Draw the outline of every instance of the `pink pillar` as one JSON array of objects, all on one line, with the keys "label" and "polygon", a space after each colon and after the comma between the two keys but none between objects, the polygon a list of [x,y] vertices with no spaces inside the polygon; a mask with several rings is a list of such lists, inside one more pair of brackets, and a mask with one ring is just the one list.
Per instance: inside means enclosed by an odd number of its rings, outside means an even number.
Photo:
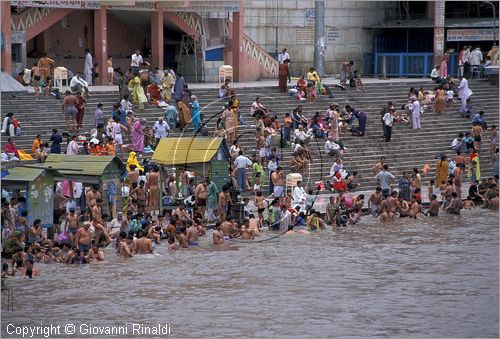
[{"label": "pink pillar", "polygon": [[162,8],[158,8],[157,11],[152,12],[151,25],[151,38],[152,60],[152,67],[158,67],[161,71],[164,67],[164,63],[163,65],[164,57],[164,51],[163,20],[163,15],[164,13]]},{"label": "pink pillar", "polygon": [[240,68],[241,54],[243,47],[243,27],[244,23],[243,12],[243,1],[240,1],[240,8],[239,12],[233,12],[232,33],[231,47],[232,53],[232,62],[234,81],[240,81],[241,79],[242,69]]},{"label": "pink pillar", "polygon": [[94,10],[94,59],[94,63],[99,63],[99,77],[97,80],[98,84],[103,85],[108,84],[107,63],[108,52],[107,49],[107,10],[106,6],[103,6],[99,9]]},{"label": "pink pillar", "polygon": [[445,0],[436,0],[434,3],[434,65],[440,64],[444,51],[444,47],[445,41],[444,37],[445,33]]},{"label": "pink pillar", "polygon": [[233,31],[233,25],[232,23],[228,25],[228,37],[227,35],[224,51],[224,64],[227,65],[232,65],[233,61],[232,56],[233,55],[232,51]]},{"label": "pink pillar", "polygon": [[12,40],[11,21],[10,2],[1,2],[1,32],[3,33],[4,41],[4,48],[1,52],[1,67],[7,74],[12,74],[12,52],[11,48]]}]

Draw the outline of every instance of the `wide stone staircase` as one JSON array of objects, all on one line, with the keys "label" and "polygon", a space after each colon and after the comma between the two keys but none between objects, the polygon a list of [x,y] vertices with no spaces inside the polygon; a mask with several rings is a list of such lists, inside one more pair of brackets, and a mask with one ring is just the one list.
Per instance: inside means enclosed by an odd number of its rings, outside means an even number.
[{"label": "wide stone staircase", "polygon": [[[349,104],[355,108],[366,112],[368,116],[367,131],[365,137],[354,137],[348,133],[340,138],[347,149],[344,158],[344,167],[350,171],[358,171],[363,190],[373,189],[376,185],[371,169],[381,156],[385,156],[391,172],[397,177],[405,171],[410,171],[415,167],[421,169],[426,162],[432,169],[430,173],[422,176],[425,185],[434,174],[436,155],[445,154],[452,156],[454,152],[450,149],[451,142],[458,133],[469,131],[471,127],[470,120],[461,117],[458,111],[459,105],[458,101],[443,114],[425,113],[421,116],[422,130],[413,130],[405,124],[393,126],[393,137],[391,143],[385,143],[383,138],[379,112],[382,106],[391,100],[398,109],[407,102],[407,94],[410,87],[433,89],[435,85],[429,80],[417,80],[413,82],[395,82],[367,84],[365,94],[349,88],[345,91],[334,89],[334,99],[322,95],[317,102],[310,104],[302,103],[307,117],[311,117],[316,111],[325,111],[333,101],[343,106]],[[1,110],[3,119],[8,112],[14,112],[22,124],[22,135],[15,138],[18,148],[30,152],[32,142],[36,134],[41,134],[44,141],[48,141],[53,127],[62,132],[68,131],[61,110],[61,102],[51,97],[36,97],[32,94],[14,96],[2,92]],[[276,113],[281,122],[286,112],[290,112],[300,103],[293,97],[279,92],[277,88],[243,88],[237,90],[242,115],[248,124],[239,127],[238,132],[242,147],[248,157],[259,151],[255,149],[254,132],[254,122],[249,113],[250,105],[258,94],[266,106]],[[470,86],[473,91],[472,101],[477,110],[484,110],[486,119],[489,125],[499,125],[499,104],[498,87],[483,81],[470,81]],[[304,181],[311,187],[318,181],[326,179],[334,159],[323,153],[325,139],[314,139],[309,146],[313,152],[313,160],[311,164],[309,174],[303,174]],[[213,90],[194,90],[193,94],[197,95],[202,111],[203,118],[209,130],[213,131],[225,100],[217,97],[217,85]],[[106,117],[111,116],[111,107],[118,99],[117,92],[94,93],[87,101],[83,132],[88,133],[92,127],[93,116],[98,102],[103,103]],[[487,177],[492,175],[492,167],[488,150],[490,131],[484,133],[481,151],[481,175]],[[148,120],[148,126],[152,126],[159,116],[163,115],[162,109],[152,106],[147,106],[142,113],[137,109],[138,116]],[[290,148],[278,149],[285,173],[290,173],[289,162],[292,152]],[[184,136],[194,136],[193,130],[190,126],[182,132],[177,129],[171,133],[169,137]],[[7,141],[4,136],[2,146]]]}]

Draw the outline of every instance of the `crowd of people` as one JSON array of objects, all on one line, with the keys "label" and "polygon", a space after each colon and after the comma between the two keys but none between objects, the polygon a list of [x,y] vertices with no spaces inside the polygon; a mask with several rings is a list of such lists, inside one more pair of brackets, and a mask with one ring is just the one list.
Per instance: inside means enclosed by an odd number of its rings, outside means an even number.
[{"label": "crowd of people", "polygon": [[[470,208],[479,202],[486,208],[498,210],[498,175],[488,179],[480,178],[481,135],[490,133],[489,149],[494,173],[498,174],[498,133],[495,126],[488,127],[482,111],[476,112],[471,102],[467,78],[462,76],[458,85],[448,76],[442,77],[434,91],[410,88],[407,102],[398,110],[393,102],[388,102],[379,113],[385,142],[391,142],[393,124],[404,124],[420,130],[420,114],[427,111],[440,114],[453,105],[457,96],[461,101],[460,114],[471,119],[471,130],[461,134],[453,141],[451,150],[457,154],[451,162],[443,154],[436,165],[436,174],[427,187],[428,211],[422,205],[424,191],[421,174],[431,171],[428,165],[404,173],[397,180],[397,190],[393,184],[396,180],[384,158],[372,168],[378,188],[366,199],[364,194],[352,195],[359,187],[358,173],[344,166],[343,159],[347,150],[342,140],[347,133],[361,138],[366,135],[367,113],[350,105],[330,104],[328,109],[307,115],[302,104],[283,115],[268,109],[257,95],[249,110],[252,121],[245,121],[236,92],[227,80],[219,89],[218,95],[224,102],[213,132],[208,131],[200,115],[200,105],[181,75],[170,69],[163,71],[153,70],[137,51],[131,58],[131,68],[124,73],[108,64],[108,72],[118,86],[120,98],[114,105],[109,118],[104,115],[102,103],[96,106],[90,138],[80,134],[92,75],[91,59],[85,61],[85,81],[79,72],[73,78],[71,88],[62,99],[62,111],[70,133],[61,133],[54,128],[48,144],[38,134],[33,142],[31,156],[42,161],[51,153],[61,153],[63,140],[67,141],[66,154],[119,155],[128,161],[120,190],[122,210],[103,213],[103,199],[98,186],[81,192],[79,200],[65,196],[59,188],[54,195],[54,231],[51,236],[45,236],[38,219],[32,226],[26,223],[27,208],[24,197],[2,195],[3,258],[11,260],[12,267],[33,276],[35,262],[74,264],[105,260],[101,246],[113,244],[121,257],[152,253],[161,242],[167,241],[169,251],[197,246],[210,225],[214,225],[211,242],[219,246],[231,239],[255,240],[265,228],[286,233],[314,231],[332,225],[339,227],[357,223],[366,212],[363,207],[367,201],[368,212],[384,223],[394,220],[395,216],[417,218],[419,214],[436,217],[441,211],[458,214],[462,208]],[[210,177],[199,179],[187,168],[171,173],[161,186],[159,166],[146,160],[140,163],[138,155],[152,152],[162,138],[166,138],[173,128],[184,130],[191,125],[196,135],[222,136],[228,144],[231,164],[226,185],[219,188]],[[279,147],[290,147],[292,151],[288,165],[291,173],[307,174],[318,158],[309,145],[313,139],[325,140],[324,155],[332,164],[330,173],[313,187],[303,187],[300,178],[288,190],[285,185],[286,175]],[[319,93],[332,94],[331,89],[324,85],[314,68],[297,81],[297,94],[312,103]],[[15,136],[19,134],[21,125],[13,114],[8,114],[2,125],[2,132],[9,137],[2,157],[8,159],[23,158],[15,144]],[[341,64],[339,88],[345,88],[348,80],[360,91],[365,91],[359,75],[350,71],[354,63],[350,61]],[[239,125],[254,125],[254,149],[243,149],[240,143]],[[164,111],[152,127],[140,116],[145,104],[158,106]],[[337,195],[330,197],[324,216],[314,207],[317,190],[328,189]],[[33,75],[46,81],[50,76],[51,62],[47,67],[38,66]],[[462,197],[462,185],[465,175],[471,182],[467,197]],[[235,213],[242,206],[244,218],[236,220]],[[281,58],[283,63],[290,64],[286,49]],[[14,272],[7,267],[4,271],[6,276]]]}]

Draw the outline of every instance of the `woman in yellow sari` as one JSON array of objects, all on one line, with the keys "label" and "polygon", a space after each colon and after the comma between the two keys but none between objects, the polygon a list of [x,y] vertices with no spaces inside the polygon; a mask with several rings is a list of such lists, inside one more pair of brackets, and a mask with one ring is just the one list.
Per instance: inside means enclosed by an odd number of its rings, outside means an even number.
[{"label": "woman in yellow sari", "polygon": [[130,152],[127,160],[126,167],[127,171],[130,172],[131,170],[130,166],[134,164],[139,171],[144,171],[143,167],[140,166],[135,152]]},{"label": "woman in yellow sari", "polygon": [[177,101],[177,105],[179,112],[179,122],[181,126],[181,129],[184,129],[191,121],[191,114],[189,108],[180,100]]},{"label": "woman in yellow sari", "polygon": [[447,179],[449,175],[448,170],[449,168],[449,164],[446,156],[442,155],[440,159],[436,164],[435,184],[438,189],[441,186],[442,182],[446,182]]},{"label": "woman in yellow sari", "polygon": [[229,102],[229,105],[232,111],[233,111],[235,124],[235,128],[237,131],[239,124],[238,113],[239,105],[239,101],[236,96],[237,95],[233,93]]},{"label": "woman in yellow sari", "polygon": [[171,72],[170,73],[170,69],[168,69],[165,73],[162,84],[163,88],[163,98],[166,102],[170,102],[172,99],[172,89],[175,83],[175,79]]},{"label": "woman in yellow sari", "polygon": [[38,134],[32,144],[32,156],[36,157],[37,153],[37,149],[40,148],[40,147],[43,143],[42,139],[40,134]]},{"label": "woman in yellow sari", "polygon": [[138,108],[142,110],[144,109],[144,105],[148,100],[141,85],[141,81],[139,77],[140,76],[136,76],[129,82],[128,86],[131,90],[132,94],[132,102],[140,107]]}]

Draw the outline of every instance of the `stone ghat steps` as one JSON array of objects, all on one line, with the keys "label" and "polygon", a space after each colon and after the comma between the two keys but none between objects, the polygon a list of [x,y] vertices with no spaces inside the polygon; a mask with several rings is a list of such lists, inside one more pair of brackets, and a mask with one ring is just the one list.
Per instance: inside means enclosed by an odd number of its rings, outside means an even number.
[{"label": "stone ghat steps", "polygon": [[[37,129],[40,123],[43,124],[50,123],[57,127],[61,127],[65,126],[64,117],[61,111],[60,104],[53,100],[47,100],[47,102],[32,105],[22,109],[17,115],[21,122],[25,122],[23,128],[28,128],[33,127]],[[430,112],[422,114],[421,122],[423,127],[430,124],[433,126],[447,127],[460,121],[468,121],[460,117],[458,110],[458,104],[446,109],[446,112],[440,115]],[[371,106],[374,108],[365,109],[364,104],[357,107],[367,111],[368,118],[367,123],[368,128],[367,133],[371,131],[370,126],[380,127],[380,117],[378,111],[382,105]],[[494,113],[498,108],[493,100],[488,100],[481,104],[476,104],[477,109],[485,110],[487,121],[496,118]],[[161,109],[149,107],[144,110],[144,112],[137,113],[141,116],[154,121],[159,116],[163,115]],[[212,111],[204,110],[204,121],[206,121],[208,127],[214,127],[219,111]],[[84,121],[85,128],[91,129],[92,125],[93,113],[92,102],[88,101]],[[15,111],[19,109],[17,102],[16,106],[8,107],[4,100],[2,104],[2,112]],[[245,112],[245,106],[242,106],[241,112],[245,120],[249,123],[253,122],[248,112]],[[241,129],[252,129],[248,126],[240,126]],[[42,109],[35,107],[41,104],[45,107]],[[290,105],[290,110],[296,106],[294,103]],[[110,111],[105,111],[105,115],[110,115]],[[306,110],[306,116],[310,115]],[[432,117],[432,119],[426,119],[426,117]],[[498,95],[495,100],[498,102]],[[280,119],[283,114],[279,114]],[[458,119],[450,119],[450,117],[456,118]],[[283,112],[285,110],[280,106]],[[271,103],[270,107],[274,107]]]},{"label": "stone ghat steps", "polygon": [[[368,113],[367,135],[363,138],[347,135],[341,138],[348,149],[344,158],[346,169],[358,171],[363,189],[373,189],[376,184],[370,169],[382,154],[386,156],[392,173],[398,177],[403,171],[409,171],[414,167],[421,168],[424,162],[434,167],[436,154],[441,153],[452,154],[448,146],[458,131],[466,131],[470,129],[470,120],[460,118],[457,112],[458,104],[449,109],[441,117],[431,113],[422,114],[422,131],[412,130],[403,125],[393,127],[393,143],[387,144],[379,137],[381,133],[378,111],[389,99],[398,104],[406,102],[406,94],[410,86],[432,89],[432,84],[423,82],[415,84],[387,84],[388,86],[372,85],[367,87],[367,93],[356,93],[351,90],[335,92],[336,98],[332,99],[320,95],[320,100],[312,104],[302,103],[307,116],[317,110],[325,110],[330,102],[338,102],[341,106],[348,102],[355,107]],[[51,126],[47,130],[56,127],[62,132],[66,129],[62,114],[58,115],[53,112],[61,112],[60,103],[51,98],[27,96],[22,97],[23,102],[30,103],[19,110],[19,97],[10,99],[8,95],[2,95],[2,112],[13,110],[22,120],[24,115],[29,116],[23,127],[23,136],[16,138],[19,147],[29,150],[35,134],[40,132],[40,126]],[[474,92],[474,102],[477,109],[485,110],[487,120],[491,124],[498,121],[498,99],[497,88],[484,82],[470,82]],[[311,166],[309,175],[304,177],[308,183],[313,184],[328,175],[333,159],[323,154],[324,139],[314,139],[311,144],[315,160]],[[281,117],[297,105],[297,100],[272,88],[258,90],[257,94],[262,93],[263,102]],[[84,130],[89,131],[92,125],[93,112],[98,102],[102,102],[106,107],[110,107],[117,99],[116,93],[98,93],[87,100],[87,110],[84,120]],[[213,97],[216,90],[199,90],[195,91],[206,118],[220,112],[222,102]],[[248,108],[255,98],[256,93],[255,89],[240,89],[239,94],[241,112],[247,121],[251,121]],[[241,144],[249,156],[255,147],[253,136],[254,128],[250,126],[241,126],[239,132],[246,135],[248,132],[252,137],[242,137]],[[488,137],[484,137],[482,151],[482,176],[490,175],[492,167],[488,165],[487,144]],[[163,113],[156,107],[148,107],[139,115],[146,118],[150,124]],[[281,166],[288,172],[291,149],[283,149]],[[209,128],[214,126],[215,118],[207,123]],[[424,182],[431,178],[432,174],[423,175]],[[176,130],[170,136],[177,136],[181,133]],[[192,136],[192,130],[188,128],[187,134]],[[389,89],[391,93],[390,98],[386,95]],[[50,131],[45,131],[45,136],[50,135]],[[265,180],[264,190],[268,186]]]},{"label": "stone ghat steps", "polygon": [[[350,88],[345,91],[334,89],[334,94],[335,98],[331,99],[323,95],[319,96],[319,103],[335,101],[335,99],[347,99],[353,101],[361,100],[362,101],[382,100],[384,102],[391,99],[386,97],[389,90],[391,96],[402,97],[405,99],[410,87],[418,88],[423,87],[427,90],[433,90],[435,84],[427,82],[416,82],[414,83],[366,84],[367,91],[365,93],[357,92]],[[283,102],[288,100],[285,98],[292,98],[294,102],[298,101],[285,93],[279,93],[276,87],[268,87],[264,88],[245,88],[237,89],[239,99],[244,101],[248,96],[248,100],[253,101],[256,95],[260,95],[264,103],[268,97]],[[217,97],[217,87],[211,89],[205,89],[193,90],[193,93],[197,96],[200,103],[211,103],[224,102],[225,100]],[[93,95],[89,100],[93,100],[97,99],[114,103],[118,98],[117,92],[100,92]],[[474,92],[474,101],[477,96],[476,91],[480,91],[485,88],[492,89],[492,85],[484,81],[476,81],[472,80],[469,85]],[[8,94],[2,94],[2,97],[12,97]],[[494,96],[496,93],[490,90],[490,95]],[[44,100],[43,96],[37,100]]]}]

